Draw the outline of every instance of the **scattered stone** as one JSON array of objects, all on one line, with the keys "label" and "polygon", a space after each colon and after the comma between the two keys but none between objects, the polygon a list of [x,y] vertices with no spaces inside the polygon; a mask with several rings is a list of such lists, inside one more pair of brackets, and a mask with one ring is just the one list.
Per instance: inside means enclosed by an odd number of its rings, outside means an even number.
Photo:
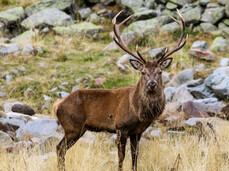
[{"label": "scattered stone", "polygon": [[156,58],[156,59],[162,55],[163,53],[162,49],[160,48],[156,48],[151,50],[150,49],[149,54],[151,58]]},{"label": "scattered stone", "polygon": [[0,97],[4,97],[8,95],[8,93],[6,92],[0,92]]},{"label": "scattered stone", "polygon": [[24,46],[22,51],[22,55],[29,55],[34,53],[34,49],[32,45],[30,44],[28,44]]},{"label": "scattered stone", "polygon": [[33,38],[35,38],[38,34],[39,30],[37,29],[33,29],[26,31],[19,35],[15,37],[10,40],[12,42],[22,44],[24,45],[26,41],[27,42],[31,42]]},{"label": "scattered stone", "polygon": [[83,8],[79,10],[78,9],[78,13],[81,19],[85,20],[86,19],[90,16],[91,12],[91,9],[89,8]]},{"label": "scattered stone", "polygon": [[95,83],[95,85],[99,87],[105,83],[106,82],[106,78],[96,78]]},{"label": "scattered stone", "polygon": [[11,110],[14,112],[21,113],[29,115],[34,115],[35,113],[35,111],[30,107],[23,104],[15,104],[13,105]]},{"label": "scattered stone", "polygon": [[206,8],[202,16],[201,21],[203,22],[215,24],[216,23],[224,17],[225,13],[225,7],[219,7],[215,8]]},{"label": "scattered stone", "polygon": [[162,77],[163,85],[167,84],[170,80],[171,78],[170,79],[170,74],[167,72],[163,71],[162,73]]},{"label": "scattered stone", "polygon": [[181,7],[185,5],[186,4],[188,4],[188,1],[186,0],[171,0],[169,1],[175,4],[176,4]]},{"label": "scattered stone", "polygon": [[23,149],[28,149],[32,147],[32,142],[30,141],[19,141],[21,142],[17,142],[10,145],[7,145],[3,147],[6,151],[10,153],[13,152],[18,152],[22,150]]},{"label": "scattered stone", "polygon": [[200,0],[200,5],[206,6],[210,1],[211,0]]},{"label": "scattered stone", "polygon": [[211,33],[218,30],[218,28],[214,25],[211,23],[201,23],[200,26],[201,31],[205,33]]},{"label": "scattered stone", "polygon": [[188,86],[188,88],[187,88],[189,92],[193,95],[194,98],[199,99],[209,98],[214,97],[214,96],[210,90],[211,89],[207,88],[205,84],[200,84],[202,85],[198,85],[193,87]]},{"label": "scattered stone", "polygon": [[71,36],[77,36],[88,37],[92,37],[96,34],[102,31],[103,29],[103,27],[102,26],[98,26],[94,24],[87,22],[81,22],[83,23],[75,24],[74,24],[68,27],[61,26],[57,27],[54,27],[53,29],[56,33],[57,34]]},{"label": "scattered stone", "polygon": [[196,126],[197,122],[207,119],[205,118],[189,118],[189,119],[184,121],[184,125],[194,127],[192,126]]},{"label": "scattered stone", "polygon": [[93,23],[94,24],[99,24],[101,20],[101,17],[96,14],[97,13],[92,13],[89,17],[89,22]]},{"label": "scattered stone", "polygon": [[172,101],[173,102],[180,102],[178,103],[182,104],[188,101],[192,101],[194,99],[193,97],[189,92],[185,86],[181,85],[180,88],[179,86],[173,96]]},{"label": "scattered stone", "polygon": [[213,41],[213,42],[210,48],[212,51],[224,52],[228,52],[229,50],[229,44],[226,38],[225,40],[223,37],[216,37]]},{"label": "scattered stone", "polygon": [[209,117],[209,115],[204,111],[199,108],[198,105],[197,105],[192,101],[188,101],[184,103],[183,102],[182,109],[183,107],[183,111],[185,114],[186,119],[189,118],[204,117]]},{"label": "scattered stone", "polygon": [[62,98],[64,98],[68,96],[70,94],[64,91],[60,91],[62,92],[56,92],[56,94]]},{"label": "scattered stone", "polygon": [[155,10],[149,9],[146,9],[139,11],[135,13],[134,14],[132,18],[133,21],[144,20],[152,18],[157,16],[157,12]]},{"label": "scattered stone", "polygon": [[172,33],[177,31],[180,30],[180,26],[175,22],[171,22],[173,23],[166,24],[161,27],[162,30],[168,33]]},{"label": "scattered stone", "polygon": [[229,64],[229,59],[227,58],[222,58],[220,62],[220,66],[223,67],[228,66]]},{"label": "scattered stone", "polygon": [[25,16],[24,9],[21,7],[14,7],[16,8],[12,8],[5,11],[0,12],[0,21],[6,25],[7,26],[14,23],[15,24],[21,21]]},{"label": "scattered stone", "polygon": [[41,11],[49,8],[49,9],[53,8],[58,9],[64,11],[65,11],[69,10],[71,5],[71,1],[69,0],[44,0],[46,1],[42,1],[34,3],[31,5],[26,7],[25,10],[25,14],[26,12],[27,16],[29,16],[33,14],[37,13]]},{"label": "scattered stone", "polygon": [[153,137],[160,137],[162,134],[161,129],[159,128],[155,130],[152,130],[150,133],[150,135]]},{"label": "scattered stone", "polygon": [[198,5],[196,8],[192,8],[189,10],[185,12],[184,12],[183,16],[184,16],[186,22],[189,23],[195,24],[200,22],[201,16],[201,9]]},{"label": "scattered stone", "polygon": [[178,88],[172,87],[166,87],[164,90],[165,95],[167,103],[168,102],[170,102],[172,100],[173,96],[177,89]]},{"label": "scattered stone", "polygon": [[70,16],[66,14],[67,13],[61,11],[57,9],[46,9],[42,11],[37,13],[33,14],[23,21],[22,21],[21,25],[27,29],[29,29],[44,26],[67,26],[73,23],[73,22]]},{"label": "scattered stone", "polygon": [[2,131],[0,131],[0,147],[2,147],[6,145],[14,143],[13,142],[13,141],[10,136],[6,133]]},{"label": "scattered stone", "polygon": [[17,45],[8,45],[10,46],[0,49],[0,56],[5,56],[19,51],[19,49]]},{"label": "scattered stone", "polygon": [[96,135],[93,133],[88,131],[84,133],[86,134],[82,135],[84,136],[82,137],[78,140],[84,142],[82,143],[93,144],[94,143],[96,139]]},{"label": "scattered stone", "polygon": [[178,6],[176,4],[169,2],[166,4],[166,8],[169,10],[173,10],[177,8]]},{"label": "scattered stone", "polygon": [[80,90],[79,86],[75,86],[72,88],[72,92],[77,91],[79,88]]},{"label": "scattered stone", "polygon": [[34,121],[30,121],[28,122],[24,125],[19,128],[16,132],[16,138],[19,140],[27,140],[32,138],[35,137],[42,139],[44,139],[50,137],[55,137],[59,139],[59,140],[64,136],[59,132],[57,131],[58,127],[57,120],[53,119],[44,118]]},{"label": "scattered stone", "polygon": [[27,88],[24,92],[24,96],[26,97],[33,96],[35,95],[35,91],[31,88]]},{"label": "scattered stone", "polygon": [[142,0],[119,0],[121,1],[116,1],[117,4],[123,9],[125,13],[130,14],[134,12],[140,11],[138,10],[144,5],[144,1]]}]

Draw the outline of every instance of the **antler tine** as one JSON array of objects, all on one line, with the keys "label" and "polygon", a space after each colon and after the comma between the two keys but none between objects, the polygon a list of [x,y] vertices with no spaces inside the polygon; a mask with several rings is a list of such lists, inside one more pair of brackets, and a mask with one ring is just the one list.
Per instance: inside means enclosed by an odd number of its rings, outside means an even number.
[{"label": "antler tine", "polygon": [[[181,49],[186,43],[186,41],[188,37],[188,34],[186,37],[184,41],[183,40],[185,34],[185,20],[183,16],[177,8],[177,12],[180,18],[181,18],[181,22],[180,22],[174,18],[175,17],[170,16],[174,21],[180,25],[181,29],[181,34],[177,44],[176,45],[172,50],[166,53],[162,57],[157,60],[157,62],[159,62],[164,59],[165,59],[172,54],[177,51]],[[183,41],[183,44],[182,42]]]},{"label": "antler tine", "polygon": [[137,54],[136,54],[127,48],[124,44],[120,36],[120,29],[119,31],[120,26],[121,26],[132,17],[132,15],[128,17],[119,24],[117,26],[116,21],[117,17],[121,14],[122,11],[121,11],[112,19],[112,23],[114,27],[113,30],[114,28],[114,33],[113,38],[117,45],[126,52],[133,56],[134,57],[138,60],[142,62],[142,63],[146,63],[146,62],[139,53],[138,51]]}]

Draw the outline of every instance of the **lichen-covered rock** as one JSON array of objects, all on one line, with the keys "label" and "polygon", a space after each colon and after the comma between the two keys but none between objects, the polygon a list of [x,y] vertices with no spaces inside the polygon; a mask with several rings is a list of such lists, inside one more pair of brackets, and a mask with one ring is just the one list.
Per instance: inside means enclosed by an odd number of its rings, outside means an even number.
[{"label": "lichen-covered rock", "polygon": [[83,8],[79,10],[78,9],[78,13],[80,17],[80,18],[85,20],[86,19],[90,16],[91,12],[91,9],[89,8]]},{"label": "lichen-covered rock", "polygon": [[13,142],[13,141],[10,136],[6,133],[2,131],[0,131],[0,147],[14,143]]},{"label": "lichen-covered rock", "polygon": [[171,33],[175,32],[179,30],[180,30],[180,25],[175,22],[171,22],[173,23],[166,24],[161,27],[161,28],[164,32]]},{"label": "lichen-covered rock", "polygon": [[140,11],[135,12],[132,18],[133,21],[144,20],[152,18],[157,16],[157,12],[154,10],[149,9],[145,9]]},{"label": "lichen-covered rock", "polygon": [[228,1],[225,6],[225,12],[228,18],[229,16],[229,1]]},{"label": "lichen-covered rock", "polygon": [[201,21],[203,22],[215,24],[216,23],[221,19],[224,17],[225,13],[225,7],[218,7],[216,8],[206,8],[202,16]]},{"label": "lichen-covered rock", "polygon": [[30,30],[26,31],[19,35],[11,39],[11,42],[17,43],[22,44],[20,43],[25,44],[26,41],[31,42],[32,38],[36,37],[34,36],[38,34],[38,29],[33,29],[35,30]]},{"label": "lichen-covered rock", "polygon": [[57,9],[46,9],[42,11],[34,14],[28,17],[27,19],[23,20],[21,24],[24,28],[29,29],[43,26],[65,26],[69,25],[73,23],[72,18],[64,12],[61,11]]},{"label": "lichen-covered rock", "polygon": [[201,23],[200,26],[201,31],[203,31],[205,33],[210,33],[218,30],[218,28],[214,25],[211,23]]},{"label": "lichen-covered rock", "polygon": [[4,23],[7,26],[13,23],[16,23],[21,21],[25,16],[24,9],[21,7],[14,7],[16,8],[12,8],[5,11],[0,12],[0,21]]},{"label": "lichen-covered rock", "polygon": [[25,140],[30,139],[34,137],[41,138],[39,139],[44,139],[52,136],[57,138],[60,139],[64,136],[59,132],[58,131],[58,125],[57,121],[58,120],[45,118],[34,121],[30,121],[28,122],[24,125],[19,128],[16,132],[16,138],[19,140]]},{"label": "lichen-covered rock", "polygon": [[102,18],[95,13],[92,13],[89,17],[89,21],[94,24],[96,24],[100,23],[101,19]]},{"label": "lichen-covered rock", "polygon": [[54,27],[53,29],[57,34],[71,36],[78,36],[87,37],[91,37],[97,33],[101,32],[104,29],[102,28],[104,27],[100,26],[87,22],[83,22],[81,23],[72,25],[68,27],[61,26],[57,27]]},{"label": "lichen-covered rock", "polygon": [[210,1],[211,0],[201,0],[199,1],[200,5],[204,5],[204,6],[208,4]]},{"label": "lichen-covered rock", "polygon": [[210,48],[212,51],[225,52],[229,51],[229,44],[226,38],[225,40],[223,37],[216,37],[213,41],[213,42]]},{"label": "lichen-covered rock", "polygon": [[0,56],[5,56],[19,51],[19,49],[17,45],[11,44],[13,45],[10,45],[4,48],[0,49]]},{"label": "lichen-covered rock", "polygon": [[141,8],[144,4],[144,0],[117,0],[116,3],[123,8],[126,13],[130,14],[139,10],[139,8]]},{"label": "lichen-covered rock", "polygon": [[187,23],[191,23],[195,24],[199,22],[201,18],[201,9],[198,5],[196,8],[192,8],[189,10],[185,12],[184,11],[183,17],[184,15],[185,20]]},{"label": "lichen-covered rock", "polygon": [[170,0],[170,2],[171,2],[178,5],[179,6],[185,6],[183,5],[188,4],[188,1],[186,0]]},{"label": "lichen-covered rock", "polygon": [[145,36],[155,34],[157,34],[161,26],[162,26],[171,22],[173,20],[168,16],[160,16],[155,18],[146,20],[142,20],[134,22],[128,26],[128,27],[124,29],[124,33],[131,32],[133,32],[140,36]]},{"label": "lichen-covered rock", "polygon": [[33,14],[49,8],[49,9],[54,8],[65,11],[69,9],[71,5],[71,0],[43,0],[45,1],[38,2],[31,5],[25,8],[25,12],[27,16],[29,16]]},{"label": "lichen-covered rock", "polygon": [[166,8],[169,10],[173,10],[177,8],[178,6],[176,4],[169,2],[166,4]]}]

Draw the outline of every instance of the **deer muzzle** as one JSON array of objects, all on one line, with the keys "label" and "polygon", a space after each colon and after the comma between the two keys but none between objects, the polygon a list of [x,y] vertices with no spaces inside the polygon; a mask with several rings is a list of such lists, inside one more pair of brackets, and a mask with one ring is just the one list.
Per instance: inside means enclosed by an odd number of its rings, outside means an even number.
[{"label": "deer muzzle", "polygon": [[153,90],[157,88],[158,86],[157,82],[155,81],[150,81],[147,83],[147,87],[149,90]]}]

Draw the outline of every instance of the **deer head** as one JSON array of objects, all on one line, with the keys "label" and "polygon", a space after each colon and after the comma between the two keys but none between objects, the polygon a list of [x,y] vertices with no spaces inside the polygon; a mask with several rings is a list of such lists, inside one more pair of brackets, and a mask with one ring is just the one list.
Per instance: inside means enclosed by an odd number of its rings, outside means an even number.
[{"label": "deer head", "polygon": [[173,20],[179,24],[181,28],[181,34],[177,44],[171,51],[168,51],[168,48],[164,48],[164,52],[162,56],[155,60],[151,62],[152,61],[146,61],[136,49],[136,53],[133,52],[125,46],[120,36],[120,32],[119,28],[127,21],[132,17],[132,15],[128,17],[118,25],[116,23],[116,18],[120,15],[121,11],[114,17],[112,21],[114,29],[114,31],[113,38],[117,45],[126,52],[135,58],[136,59],[130,59],[130,63],[134,69],[135,69],[141,72],[141,80],[149,92],[150,91],[154,91],[162,87],[162,71],[169,67],[173,60],[173,58],[168,58],[170,55],[182,48],[185,44],[188,37],[188,35],[184,41],[183,40],[185,32],[185,21],[181,13],[180,13],[178,9],[177,12],[181,19],[181,22],[170,16]]}]

